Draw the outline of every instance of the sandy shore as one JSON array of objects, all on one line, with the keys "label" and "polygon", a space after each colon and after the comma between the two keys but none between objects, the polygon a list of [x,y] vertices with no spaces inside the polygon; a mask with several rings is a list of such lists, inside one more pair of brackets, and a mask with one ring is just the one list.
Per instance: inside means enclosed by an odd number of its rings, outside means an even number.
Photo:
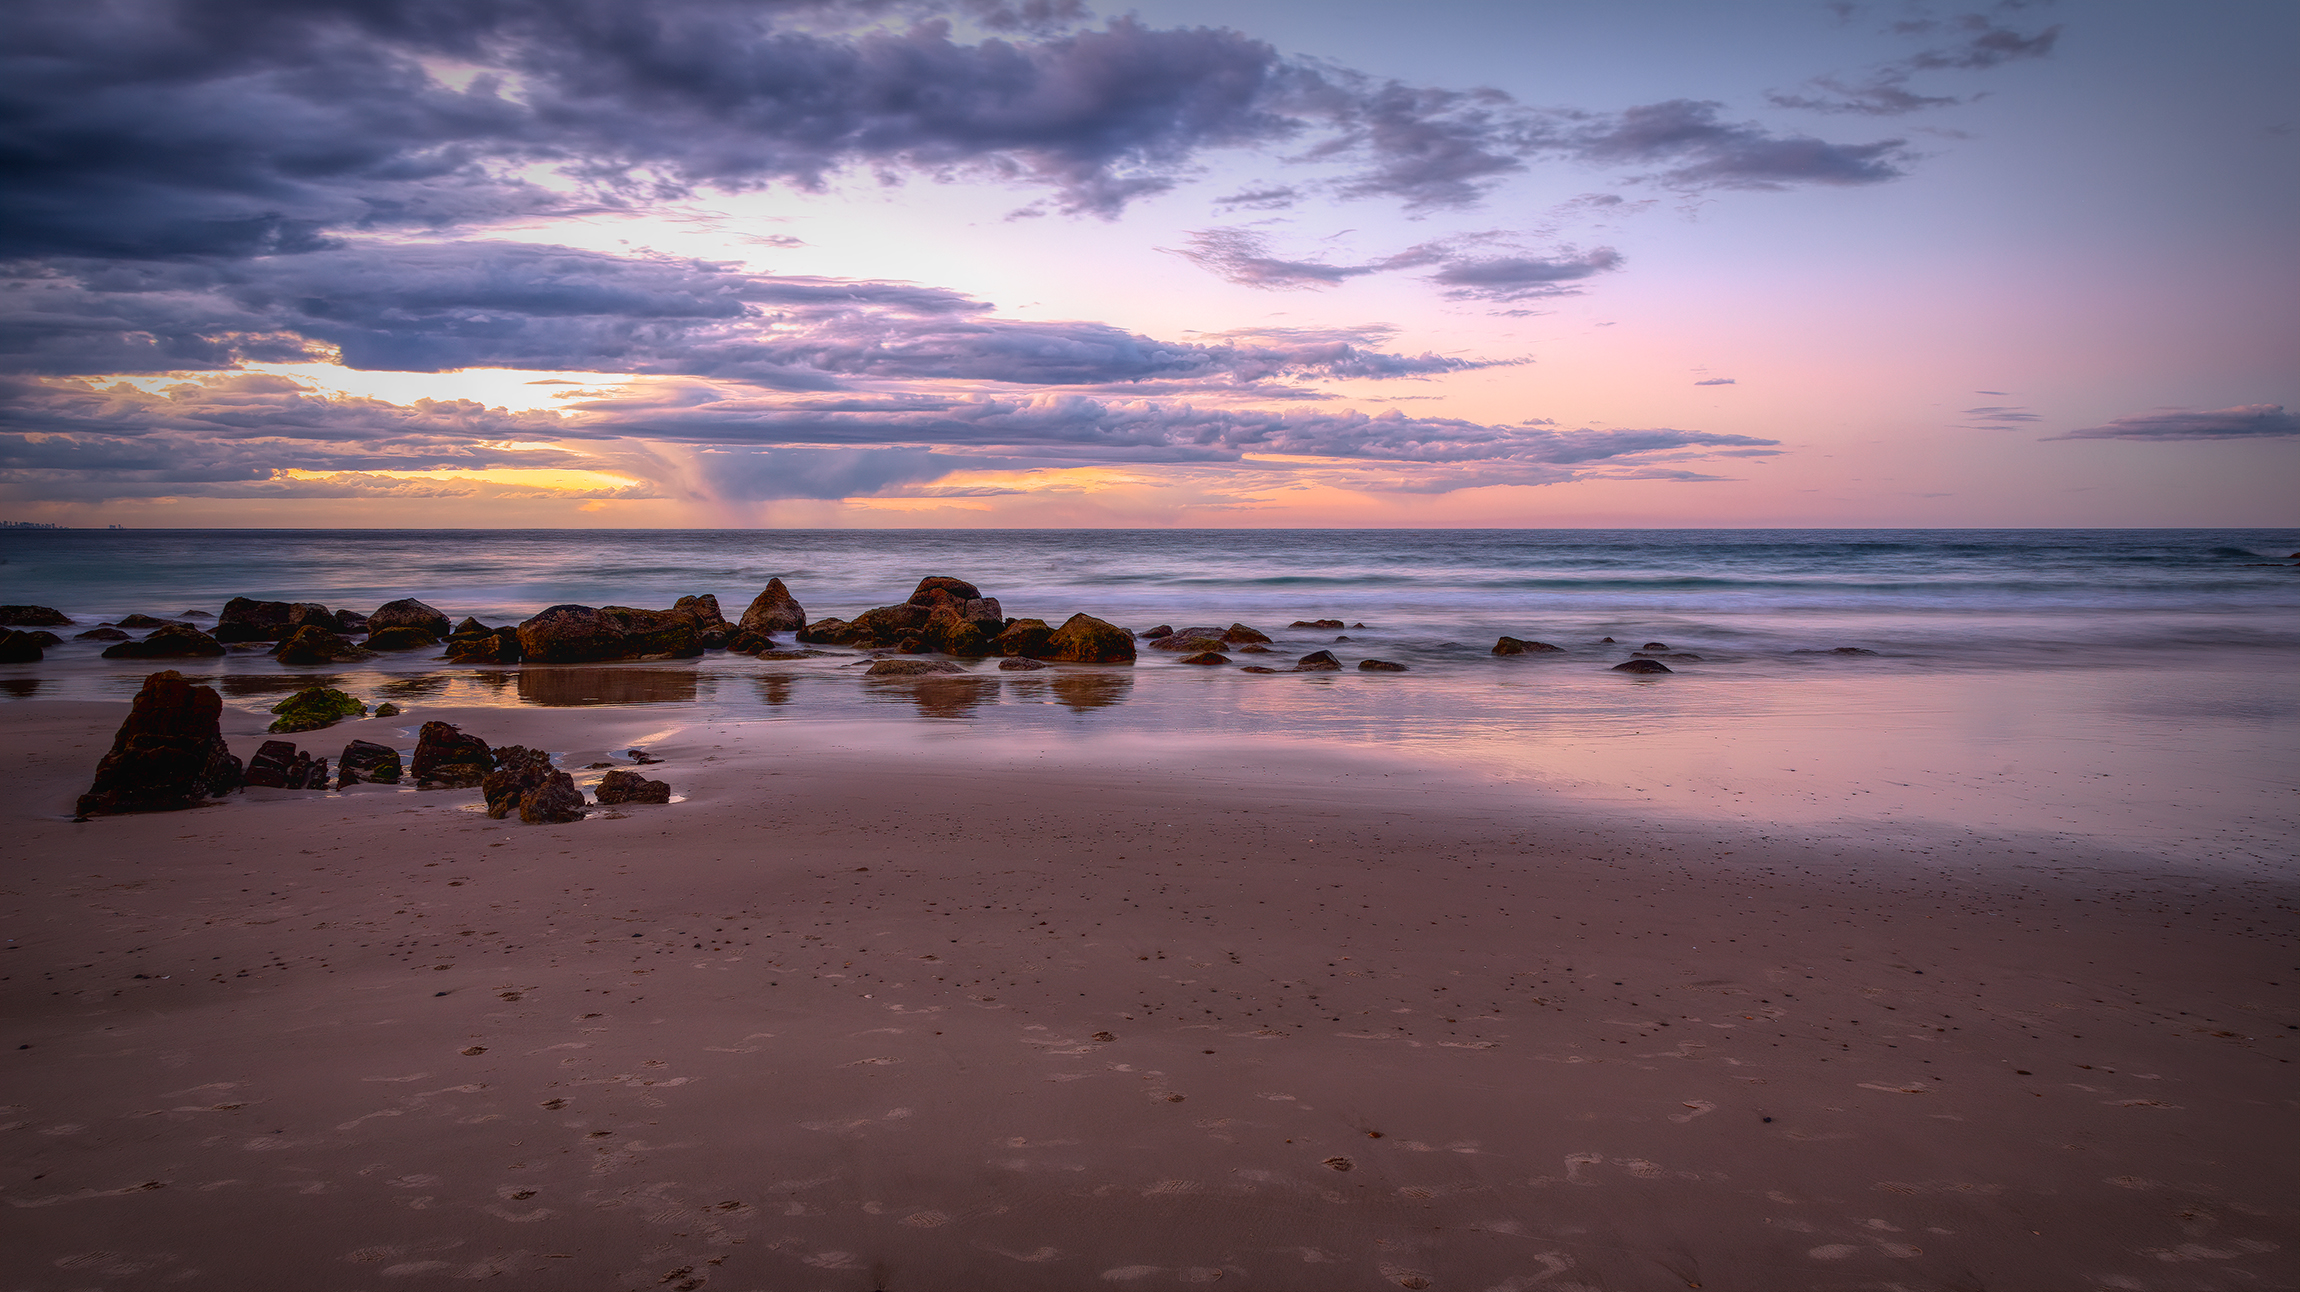
[{"label": "sandy shore", "polygon": [[[562,827],[487,821],[473,791],[249,792],[218,808],[72,824],[65,816],[126,706],[28,701],[0,707],[7,932],[0,1284],[11,1289],[759,1289],[1328,1289],[2261,1288],[2294,1286],[2300,1038],[2292,888],[2014,842],[1865,845],[1594,811],[1529,791],[1304,749],[1104,763],[952,740],[889,751],[775,723],[690,727],[649,742],[684,801]],[[583,763],[662,733],[660,713],[411,709]],[[244,757],[259,735],[236,709],[225,732]],[[328,753],[373,721],[302,739]]]}]

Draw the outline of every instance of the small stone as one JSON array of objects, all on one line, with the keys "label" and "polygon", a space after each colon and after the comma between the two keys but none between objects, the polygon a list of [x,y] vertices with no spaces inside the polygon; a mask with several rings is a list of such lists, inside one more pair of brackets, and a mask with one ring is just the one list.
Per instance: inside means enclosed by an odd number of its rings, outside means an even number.
[{"label": "small stone", "polygon": [[1001,659],[998,668],[1002,671],[1032,671],[1045,669],[1051,667],[1037,660],[1021,657]]},{"label": "small stone", "polygon": [[385,702],[375,707],[372,717],[383,718],[400,716],[403,711],[400,706],[390,702]]},{"label": "small stone", "polygon": [[1304,672],[1341,671],[1342,665],[1331,651],[1319,650],[1301,657],[1291,671]]},{"label": "small stone", "polygon": [[1402,672],[1409,671],[1407,665],[1399,663],[1375,659],[1366,659],[1359,662],[1358,667],[1360,671],[1375,672]]}]

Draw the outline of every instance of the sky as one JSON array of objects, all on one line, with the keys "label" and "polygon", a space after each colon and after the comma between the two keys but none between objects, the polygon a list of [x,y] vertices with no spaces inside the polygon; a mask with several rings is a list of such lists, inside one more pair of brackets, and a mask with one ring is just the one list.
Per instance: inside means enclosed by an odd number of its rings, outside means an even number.
[{"label": "sky", "polygon": [[438,527],[2288,526],[2300,522],[2300,170],[2300,6],[2278,2],[1645,0],[1168,0],[1122,9],[1028,0],[16,0],[0,20],[0,519],[80,525]]}]

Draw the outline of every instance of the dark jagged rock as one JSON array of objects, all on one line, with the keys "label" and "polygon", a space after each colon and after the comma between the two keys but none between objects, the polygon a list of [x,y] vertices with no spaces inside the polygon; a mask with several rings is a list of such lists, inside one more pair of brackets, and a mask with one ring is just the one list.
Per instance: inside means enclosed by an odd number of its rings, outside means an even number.
[{"label": "dark jagged rock", "polygon": [[706,649],[725,649],[734,630],[723,617],[717,598],[712,593],[696,596],[682,596],[673,604],[672,613],[686,613],[694,617],[698,642]]},{"label": "dark jagged rock", "polygon": [[521,662],[523,657],[518,630],[514,627],[506,626],[492,629],[482,629],[475,633],[459,633],[448,640],[443,658],[450,662],[472,664],[512,664]]},{"label": "dark jagged rock", "polygon": [[372,630],[362,644],[371,651],[396,651],[422,649],[439,645],[439,638],[426,630],[410,625],[394,625]]},{"label": "dark jagged rock", "polygon": [[1668,674],[1674,671],[1656,660],[1640,658],[1629,660],[1613,666],[1610,671],[1614,671],[1635,674]]},{"label": "dark jagged rock", "polygon": [[532,824],[573,822],[583,818],[588,810],[584,797],[568,773],[561,771],[550,772],[541,785],[523,796],[519,809],[521,821]]},{"label": "dark jagged rock", "polygon": [[[380,743],[355,739],[344,748],[337,762],[337,789],[358,783],[397,784],[403,774],[402,760],[396,750]],[[391,706],[379,706],[377,713],[382,714],[382,708]]]},{"label": "dark jagged rock", "polygon": [[220,736],[221,699],[213,688],[192,684],[172,669],[148,676],[109,752],[98,765],[90,791],[77,801],[79,816],[190,808],[234,790],[242,781],[242,767]]},{"label": "dark jagged rock", "polygon": [[605,773],[595,790],[595,798],[601,805],[628,803],[666,804],[670,801],[671,789],[667,782],[648,779],[635,772],[619,769]]},{"label": "dark jagged rock", "polygon": [[385,604],[367,615],[367,629],[371,635],[389,628],[407,627],[419,629],[434,638],[444,638],[450,635],[450,621],[443,612],[415,598],[402,598]]},{"label": "dark jagged rock", "polygon": [[518,625],[517,638],[525,661],[536,663],[577,663],[627,659],[692,657],[702,652],[694,615],[686,612],[653,611],[613,606],[598,608],[568,604],[551,607]]},{"label": "dark jagged rock", "polygon": [[400,706],[390,702],[386,702],[377,706],[373,711],[373,716],[379,718],[395,717],[400,715],[403,711]]},{"label": "dark jagged rock", "polygon": [[738,628],[762,635],[778,632],[797,632],[806,627],[806,617],[802,606],[794,599],[781,579],[777,577],[770,579],[766,586],[743,613],[738,622]]},{"label": "dark jagged rock", "polygon": [[1272,640],[1268,635],[1240,623],[1235,622],[1221,634],[1223,641],[1229,644],[1238,645],[1259,643],[1266,644]]},{"label": "dark jagged rock", "polygon": [[852,645],[862,636],[861,631],[849,621],[833,617],[816,621],[796,631],[799,642],[826,645]]},{"label": "dark jagged rock", "polygon": [[1498,639],[1491,653],[1498,656],[1510,656],[1527,654],[1560,653],[1563,648],[1542,642],[1519,639],[1508,636],[1503,636]]},{"label": "dark jagged rock", "polygon": [[284,734],[324,728],[344,718],[365,715],[367,705],[342,691],[324,686],[313,686],[298,692],[270,709],[277,717],[268,729],[275,733]]},{"label": "dark jagged rock", "polygon": [[933,611],[922,633],[924,645],[950,655],[965,658],[978,658],[995,653],[997,633],[1004,630],[1002,623],[963,618],[958,607],[943,605]]},{"label": "dark jagged rock", "polygon": [[41,661],[44,657],[44,647],[38,638],[29,632],[11,629],[0,631],[0,664],[29,663]]},{"label": "dark jagged rock", "polygon": [[1070,617],[1049,639],[1046,658],[1058,662],[1091,663],[1132,663],[1137,656],[1132,635],[1108,622],[1080,612]]},{"label": "dark jagged rock", "polygon": [[0,605],[0,626],[29,627],[50,627],[71,626],[76,622],[53,608],[29,605]]},{"label": "dark jagged rock", "polygon": [[997,653],[1009,657],[1043,658],[1051,655],[1054,630],[1041,619],[1025,618],[1004,625],[994,641]]},{"label": "dark jagged rock", "polygon": [[1033,671],[1046,669],[1050,666],[1033,659],[1022,657],[1009,657],[1001,660],[998,666],[1001,671]]},{"label": "dark jagged rock", "polygon": [[130,634],[115,627],[103,626],[74,635],[76,640],[120,641],[129,639]]},{"label": "dark jagged rock", "polygon": [[995,625],[1003,624],[1003,611],[996,598],[984,597],[976,586],[963,580],[945,576],[929,576],[921,581],[908,600],[908,604],[925,606],[931,609],[947,606],[965,620]]},{"label": "dark jagged rock", "polygon": [[1288,626],[1292,628],[1327,629],[1339,630],[1346,627],[1343,621],[1336,619],[1319,619],[1317,620],[1297,620]]},{"label": "dark jagged rock", "polygon": [[852,622],[859,641],[866,640],[884,644],[895,644],[907,637],[919,635],[932,615],[934,610],[927,606],[904,603],[897,605],[877,607],[858,614]]},{"label": "dark jagged rock", "polygon": [[1229,657],[1212,650],[1208,650],[1187,656],[1177,662],[1186,665],[1208,666],[1223,665],[1231,662]]},{"label": "dark jagged rock", "polygon": [[865,672],[865,677],[885,677],[916,676],[938,674],[959,674],[965,671],[961,666],[951,661],[910,658],[895,658],[875,660]]},{"label": "dark jagged rock", "polygon": [[297,628],[309,623],[331,628],[337,627],[333,614],[317,603],[294,603],[235,597],[225,606],[213,636],[221,642],[278,641],[293,635]]},{"label": "dark jagged rock", "polygon": [[475,736],[467,735],[451,724],[432,720],[422,725],[410,769],[419,789],[476,787],[495,766],[493,754],[486,742]]},{"label": "dark jagged rock", "polygon": [[1151,628],[1139,634],[1142,639],[1152,641],[1172,635],[1174,631],[1172,626],[1163,624]]},{"label": "dark jagged rock", "polygon": [[1375,659],[1364,659],[1359,662],[1358,667],[1360,671],[1373,672],[1404,672],[1409,670],[1407,665],[1400,663]]},{"label": "dark jagged rock", "polygon": [[1320,650],[1302,656],[1291,671],[1300,672],[1312,672],[1341,671],[1342,665],[1331,651]]},{"label": "dark jagged rock", "polygon": [[547,752],[514,745],[494,750],[495,767],[484,776],[481,785],[488,817],[502,819],[519,810],[526,795],[541,788],[554,771]]},{"label": "dark jagged rock", "polygon": [[357,632],[364,633],[369,627],[368,616],[348,609],[339,609],[333,614],[337,631],[347,634]]},{"label": "dark jagged rock", "polygon": [[649,765],[661,763],[665,760],[653,755],[643,748],[635,747],[626,750],[626,755],[639,765]]},{"label": "dark jagged rock", "polygon": [[157,628],[174,621],[134,612],[114,622],[120,627],[141,630]]},{"label": "dark jagged rock", "polygon": [[215,657],[227,654],[225,646],[215,638],[189,625],[171,624],[154,631],[141,640],[119,642],[103,651],[102,658],[115,659]]},{"label": "dark jagged rock", "polygon": [[283,664],[295,665],[351,662],[372,657],[373,653],[330,629],[307,622],[269,653]]},{"label": "dark jagged rock", "polygon": [[327,760],[298,749],[291,741],[265,741],[248,761],[243,782],[248,786],[290,789],[327,789]]}]

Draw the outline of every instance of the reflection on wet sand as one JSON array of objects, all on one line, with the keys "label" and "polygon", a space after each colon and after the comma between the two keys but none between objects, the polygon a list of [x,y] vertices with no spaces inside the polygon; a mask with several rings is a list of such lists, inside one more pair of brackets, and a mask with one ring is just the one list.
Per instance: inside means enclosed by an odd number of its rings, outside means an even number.
[{"label": "reflection on wet sand", "polygon": [[412,677],[395,679],[381,683],[375,688],[379,693],[395,700],[414,701],[433,698],[444,692],[453,680],[450,676],[442,674],[429,674]]},{"label": "reflection on wet sand", "polygon": [[1058,674],[1050,683],[1055,699],[1077,713],[1115,705],[1127,699],[1135,682],[1131,672],[1097,671]]},{"label": "reflection on wet sand", "polygon": [[697,673],[690,669],[640,669],[605,667],[557,666],[527,669],[517,674],[518,696],[523,703],[549,707],[567,707],[610,704],[694,703],[698,697]]},{"label": "reflection on wet sand", "polygon": [[754,679],[763,703],[772,706],[782,706],[791,703],[795,678],[788,675],[768,675]]},{"label": "reflection on wet sand", "polygon": [[480,671],[469,674],[470,679],[491,689],[499,691],[515,684],[518,679],[518,674],[498,671]]},{"label": "reflection on wet sand", "polygon": [[40,688],[40,678],[10,678],[0,680],[0,694],[6,694],[18,698],[31,698]]},{"label": "reflection on wet sand", "polygon": [[871,700],[888,703],[911,702],[921,717],[936,719],[960,719],[972,716],[985,702],[995,702],[999,685],[994,678],[963,676],[930,676],[919,677],[865,679],[864,694]]},{"label": "reflection on wet sand", "polygon": [[[226,673],[213,680],[224,695],[235,698],[255,698],[296,693],[310,687],[326,687],[343,689],[345,680],[342,675],[308,673],[284,674],[234,674]],[[175,661],[167,661],[172,667]]]}]

